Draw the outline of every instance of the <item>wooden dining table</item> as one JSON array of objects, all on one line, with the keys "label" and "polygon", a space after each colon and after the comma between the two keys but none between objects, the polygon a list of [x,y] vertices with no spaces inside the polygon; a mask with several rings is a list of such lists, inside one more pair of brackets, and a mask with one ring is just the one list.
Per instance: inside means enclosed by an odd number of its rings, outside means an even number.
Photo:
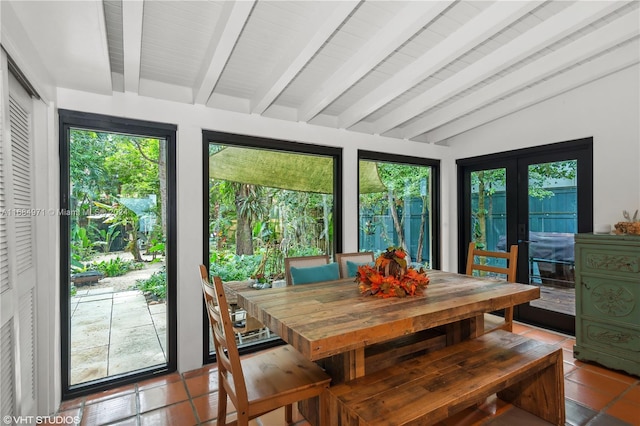
[{"label": "wooden dining table", "polygon": [[431,282],[422,294],[410,297],[383,298],[361,294],[353,278],[257,291],[239,289],[236,295],[238,305],[244,309],[310,360],[322,363],[332,378],[332,385],[365,375],[365,347],[442,326],[447,330],[446,342],[450,344],[482,333],[482,317],[486,313],[528,302],[540,297],[540,289],[535,286],[513,283],[491,278],[477,277],[435,270],[427,270]]}]

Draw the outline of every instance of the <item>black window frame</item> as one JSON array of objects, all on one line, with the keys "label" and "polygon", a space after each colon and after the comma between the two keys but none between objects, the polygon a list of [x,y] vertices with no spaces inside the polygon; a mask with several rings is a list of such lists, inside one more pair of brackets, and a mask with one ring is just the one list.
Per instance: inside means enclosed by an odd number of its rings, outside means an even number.
[{"label": "black window frame", "polygon": [[[416,157],[404,155],[365,150],[358,150],[358,174],[361,160],[379,162],[403,164],[411,166],[418,166],[431,167],[432,199],[432,211],[430,214],[431,222],[432,246],[432,259],[430,259],[430,265],[431,269],[441,269],[441,181],[440,160],[422,157]],[[360,204],[358,200],[358,219],[360,212]],[[358,239],[358,250],[360,250],[359,237]],[[360,192],[358,187],[358,199]]]},{"label": "black window frame", "polygon": [[[322,145],[309,144],[296,141],[269,138],[209,130],[203,130],[202,156],[203,184],[203,239],[202,264],[209,268],[209,245],[208,241],[209,229],[208,219],[209,215],[209,196],[208,192],[209,184],[209,147],[211,143],[229,146],[260,149],[274,150],[296,154],[318,155],[329,156],[334,159],[334,168],[333,191],[334,201],[333,205],[334,231],[334,249],[336,253],[342,251],[343,240],[342,199],[342,188],[343,174],[342,170],[343,158],[343,149],[339,147],[333,147]],[[209,353],[210,339],[208,314],[203,300],[202,304],[203,318],[203,364],[212,363],[216,361],[215,353]],[[284,344],[281,339],[275,339],[240,348],[239,349],[240,354],[253,353],[271,347]]]},{"label": "black window frame", "polygon": [[[471,224],[467,219],[471,213],[470,207],[466,201],[471,195],[469,172],[486,169],[505,167],[507,171],[507,245],[527,243],[528,237],[528,223],[524,214],[528,205],[528,194],[517,192],[518,182],[527,180],[526,165],[533,162],[549,162],[578,159],[577,188],[578,206],[580,213],[578,217],[577,233],[588,233],[593,231],[594,204],[593,199],[593,137],[582,138],[466,158],[457,159],[458,231],[458,272],[465,273],[468,243],[471,239]],[[575,317],[564,313],[551,311],[531,306],[527,303],[516,307],[514,314],[515,319],[526,323],[571,335],[575,335]],[[527,270],[528,258],[519,255],[518,266],[518,283],[523,280],[521,271]]]},{"label": "black window frame", "polygon": [[70,376],[70,324],[69,307],[70,285],[69,281],[70,265],[69,216],[60,215],[60,280],[61,290],[60,294],[61,332],[61,375],[62,401],[128,384],[177,371],[177,281],[176,277],[177,257],[177,244],[176,231],[177,227],[176,178],[176,141],[177,125],[173,124],[132,119],[79,111],[58,109],[59,133],[60,183],[59,193],[61,210],[70,210],[70,201],[68,195],[70,186],[69,165],[69,151],[70,132],[71,128],[110,133],[118,133],[144,137],[148,136],[166,140],[167,197],[166,203],[167,213],[166,258],[167,290],[167,348],[168,359],[166,364],[119,375],[111,376],[102,379],[71,386],[69,382]]}]

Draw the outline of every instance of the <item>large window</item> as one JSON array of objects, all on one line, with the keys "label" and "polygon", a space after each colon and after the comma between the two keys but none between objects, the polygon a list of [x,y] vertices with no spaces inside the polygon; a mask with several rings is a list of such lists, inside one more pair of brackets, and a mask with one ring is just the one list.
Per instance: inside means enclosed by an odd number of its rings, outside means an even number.
[{"label": "large window", "polygon": [[[284,285],[284,258],[325,254],[332,256],[338,251],[341,222],[339,214],[340,162],[341,149],[323,147],[230,134],[204,131],[205,210],[205,231],[204,264],[209,266],[210,276],[220,276],[221,281],[242,287],[241,285],[267,287]],[[231,308],[237,330],[236,337],[241,350],[249,351],[276,339],[274,335],[247,317],[243,310],[232,304]],[[207,323],[205,329],[205,361],[210,359],[213,348]]]},{"label": "large window", "polygon": [[[390,246],[404,247],[412,261],[433,269],[439,268],[439,161],[426,159],[360,151],[359,156],[360,183],[359,192],[359,251],[373,251],[376,255]],[[378,184],[365,184],[373,180],[364,181],[362,177],[374,173]]]}]

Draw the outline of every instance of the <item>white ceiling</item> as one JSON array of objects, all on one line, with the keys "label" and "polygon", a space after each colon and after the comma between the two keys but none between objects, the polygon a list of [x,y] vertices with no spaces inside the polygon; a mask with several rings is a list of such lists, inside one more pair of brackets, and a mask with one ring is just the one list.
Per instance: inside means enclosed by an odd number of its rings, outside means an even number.
[{"label": "white ceiling", "polygon": [[445,145],[447,138],[640,62],[640,14],[638,1],[364,1],[161,1],[143,0],[65,1],[9,1],[57,86],[103,94],[128,91],[139,95],[276,118]]}]

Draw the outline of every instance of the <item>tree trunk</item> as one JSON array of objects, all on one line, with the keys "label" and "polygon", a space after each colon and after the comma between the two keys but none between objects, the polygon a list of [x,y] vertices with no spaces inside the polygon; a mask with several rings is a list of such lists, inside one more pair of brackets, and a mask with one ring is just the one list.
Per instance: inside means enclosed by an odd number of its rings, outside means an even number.
[{"label": "tree trunk", "polygon": [[236,255],[254,255],[252,236],[252,222],[249,210],[242,208],[244,202],[250,194],[247,186],[243,184],[239,186],[239,190],[236,192],[235,201],[237,217],[236,242]]},{"label": "tree trunk", "polygon": [[[477,212],[479,229],[476,241],[476,247],[487,250],[486,237],[486,212],[484,172],[480,171],[478,174],[479,181],[478,192],[478,210]],[[486,257],[479,257],[479,263],[484,265],[487,261]],[[486,275],[486,273],[481,273],[481,275]]]},{"label": "tree trunk", "polygon": [[477,213],[479,229],[478,236],[476,240],[476,246],[481,248],[486,249],[486,218],[485,195],[485,191],[484,172],[480,171],[478,174],[479,181],[478,194],[478,209]]},{"label": "tree trunk", "polygon": [[393,220],[394,228],[398,237],[398,246],[401,247],[408,253],[408,250],[406,246],[402,224],[398,216],[397,211],[395,205],[395,198],[391,190],[389,190],[387,198],[388,202],[388,208]]},{"label": "tree trunk", "polygon": [[137,229],[137,225],[135,222],[130,233],[130,239],[129,243],[131,252],[136,262],[142,262],[143,260],[141,256],[140,249],[138,243]]},{"label": "tree trunk", "polygon": [[334,254],[329,252],[332,251],[333,245],[328,243],[330,240],[329,235],[329,216],[330,210],[328,205],[327,196],[323,194],[322,198],[323,216],[323,229],[322,231],[324,238],[326,250],[326,254],[332,255]]},{"label": "tree trunk", "polygon": [[416,262],[422,263],[422,254],[425,237],[425,231],[427,207],[427,196],[422,197],[422,205],[420,230],[418,240],[417,255]]}]

